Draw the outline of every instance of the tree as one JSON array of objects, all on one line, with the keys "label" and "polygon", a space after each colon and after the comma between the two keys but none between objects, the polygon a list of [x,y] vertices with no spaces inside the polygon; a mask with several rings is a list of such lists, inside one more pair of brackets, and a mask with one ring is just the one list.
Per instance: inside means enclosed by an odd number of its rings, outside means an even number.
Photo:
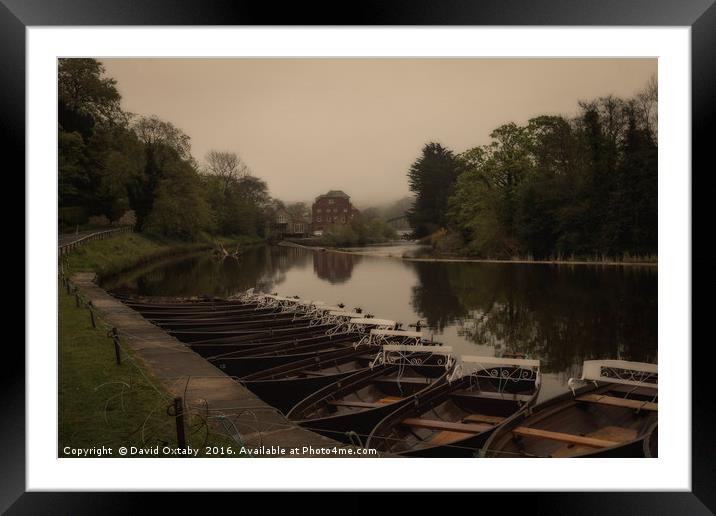
[{"label": "tree", "polygon": [[186,162],[193,170],[193,160],[190,153],[190,138],[179,129],[169,122],[164,121],[155,116],[138,118],[132,129],[143,146],[144,152],[144,169],[142,173],[138,174],[128,188],[130,205],[135,212],[137,221],[137,228],[143,229],[148,216],[152,211],[155,198],[157,194],[156,190],[164,176],[166,170],[176,167],[179,162]]},{"label": "tree", "polygon": [[408,173],[410,189],[416,195],[414,203],[408,214],[408,219],[417,237],[421,237],[429,234],[446,225],[447,221],[447,215],[448,199],[452,193],[453,188],[457,175],[457,162],[452,151],[435,142],[430,142],[423,147],[421,157],[412,164]]},{"label": "tree", "polygon": [[229,152],[221,152],[213,150],[207,154],[206,159],[205,173],[215,176],[221,180],[224,188],[228,188],[231,183],[240,179],[250,174],[250,169],[241,159],[237,154]]},{"label": "tree", "polygon": [[69,125],[84,125],[86,130],[96,123],[120,124],[126,122],[127,116],[120,107],[121,96],[116,88],[116,79],[104,77],[105,69],[101,62],[95,59],[87,58],[64,58],[58,60],[58,101],[60,108],[60,124],[68,130],[72,130]]},{"label": "tree", "polygon": [[578,115],[573,119],[556,116],[541,116],[531,119],[525,127],[507,123],[492,132],[490,144],[468,150],[457,157],[459,174],[449,201],[448,226],[453,234],[458,234],[468,253],[491,257],[506,257],[522,255],[544,258],[574,255],[585,256],[617,256],[623,253],[654,254],[657,247],[657,144],[655,135],[656,85],[653,79],[642,93],[629,100],[608,96],[580,104]]},{"label": "tree", "polygon": [[296,202],[298,203],[293,203],[287,206],[286,208],[289,213],[292,217],[298,218],[303,217],[306,213],[310,211],[310,210],[306,203],[302,202]]},{"label": "tree", "polygon": [[520,185],[533,173],[534,163],[528,149],[528,137],[526,129],[511,123],[499,127],[490,134],[494,141],[483,147],[471,149],[458,157],[461,172],[449,204],[452,225],[460,231],[465,239],[471,243],[471,249],[474,253],[509,257],[521,251],[515,219]]},{"label": "tree", "polygon": [[153,115],[153,116],[140,117],[134,124],[132,128],[144,145],[158,155],[160,150],[167,150],[175,153],[178,158],[183,160],[192,161],[190,150],[190,137],[184,133],[170,122],[164,121]]},{"label": "tree", "polygon": [[167,163],[156,189],[156,197],[152,205],[152,210],[146,220],[145,229],[149,232],[158,233],[167,236],[185,240],[192,240],[197,238],[200,232],[210,226],[210,214],[199,176],[191,164],[185,161],[177,160]]}]

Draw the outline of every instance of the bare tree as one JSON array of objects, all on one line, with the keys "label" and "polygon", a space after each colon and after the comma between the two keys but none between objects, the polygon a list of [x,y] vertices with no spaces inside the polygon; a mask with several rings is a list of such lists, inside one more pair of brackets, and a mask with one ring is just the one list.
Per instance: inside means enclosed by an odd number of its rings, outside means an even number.
[{"label": "bare tree", "polygon": [[175,150],[181,159],[191,160],[190,147],[190,138],[170,122],[164,121],[155,116],[140,117],[134,124],[132,128],[142,142],[149,147],[155,147],[159,145],[165,145]]},{"label": "bare tree", "polygon": [[640,116],[641,114],[642,123],[653,136],[655,141],[658,140],[658,83],[656,75],[652,75],[644,89],[636,97],[636,102]]},{"label": "bare tree", "polygon": [[236,153],[228,152],[223,152],[212,150],[206,156],[206,165],[204,169],[204,174],[212,175],[220,178],[225,188],[231,184],[250,175],[250,169]]}]

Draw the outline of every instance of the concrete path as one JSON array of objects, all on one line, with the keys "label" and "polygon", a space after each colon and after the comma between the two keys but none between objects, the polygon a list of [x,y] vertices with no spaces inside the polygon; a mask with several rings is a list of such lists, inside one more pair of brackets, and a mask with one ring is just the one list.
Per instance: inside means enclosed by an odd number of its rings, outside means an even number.
[{"label": "concrete path", "polygon": [[[252,456],[318,456],[303,452],[293,455],[288,454],[291,448],[299,447],[356,449],[307,430],[292,423],[272,407],[180,342],[146,320],[138,313],[111,296],[94,282],[95,273],[75,273],[71,280],[85,298],[89,300],[105,321],[118,329],[124,343],[129,346],[137,357],[172,396],[182,396],[190,409],[206,418],[219,430],[226,434],[219,417],[223,416],[230,427],[235,426],[246,445],[257,449]],[[271,446],[287,449],[286,455],[276,455],[264,449]],[[344,457],[350,455],[334,455]]]}]

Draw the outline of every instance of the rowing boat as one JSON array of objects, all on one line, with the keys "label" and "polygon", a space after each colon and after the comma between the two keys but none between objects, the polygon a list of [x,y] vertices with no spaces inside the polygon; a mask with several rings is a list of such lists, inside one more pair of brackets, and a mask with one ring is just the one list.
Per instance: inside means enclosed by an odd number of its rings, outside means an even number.
[{"label": "rowing boat", "polygon": [[352,347],[314,356],[310,358],[265,370],[242,377],[240,382],[266,402],[285,413],[289,411],[296,403],[319,389],[335,382],[369,366],[374,357],[364,346],[357,348]]},{"label": "rowing boat", "polygon": [[191,349],[206,358],[216,359],[221,358],[236,358],[244,356],[248,356],[274,354],[274,355],[317,350],[329,347],[335,343],[356,341],[356,334],[344,333],[329,334],[319,333],[306,336],[300,335],[295,338],[273,342],[267,342],[259,339],[240,342],[215,343],[211,342],[192,343],[188,345]]},{"label": "rowing boat", "polygon": [[360,443],[366,439],[376,424],[385,416],[406,403],[410,403],[414,395],[445,382],[452,369],[454,361],[451,348],[446,346],[404,345],[385,345],[376,364],[384,367],[370,367],[329,385],[298,402],[287,414],[288,418],[313,431],[334,439],[346,442]]},{"label": "rowing boat", "polygon": [[378,422],[370,435],[366,444],[367,448],[398,455],[414,457],[474,457],[490,435],[502,424],[517,417],[534,403],[539,392],[540,380],[539,360],[469,356],[462,356],[447,382],[416,395],[412,403],[404,404]]},{"label": "rowing boat", "polygon": [[658,388],[657,365],[616,360],[584,361],[581,380],[570,379],[569,384],[572,391],[534,407],[531,414],[514,419],[497,430],[485,444],[480,456],[489,457],[641,457],[645,455],[644,441],[655,423],[658,415]]},{"label": "rowing boat", "polygon": [[331,354],[348,348],[354,349],[352,345],[356,340],[351,336],[330,341],[326,341],[303,348],[268,350],[264,352],[261,346],[243,351],[208,358],[207,360],[228,375],[237,378],[243,378],[250,375],[281,366],[285,366],[310,360],[314,363]]}]

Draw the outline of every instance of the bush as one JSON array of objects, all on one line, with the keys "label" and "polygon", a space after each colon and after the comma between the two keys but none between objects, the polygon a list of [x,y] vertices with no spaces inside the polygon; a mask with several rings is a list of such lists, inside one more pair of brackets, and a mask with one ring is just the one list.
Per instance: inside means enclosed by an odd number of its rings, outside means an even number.
[{"label": "bush", "polygon": [[382,220],[375,218],[367,220],[359,217],[355,219],[348,225],[334,225],[327,227],[321,238],[321,244],[329,247],[365,245],[369,244],[386,242],[392,240],[397,239],[397,233],[392,227]]}]

